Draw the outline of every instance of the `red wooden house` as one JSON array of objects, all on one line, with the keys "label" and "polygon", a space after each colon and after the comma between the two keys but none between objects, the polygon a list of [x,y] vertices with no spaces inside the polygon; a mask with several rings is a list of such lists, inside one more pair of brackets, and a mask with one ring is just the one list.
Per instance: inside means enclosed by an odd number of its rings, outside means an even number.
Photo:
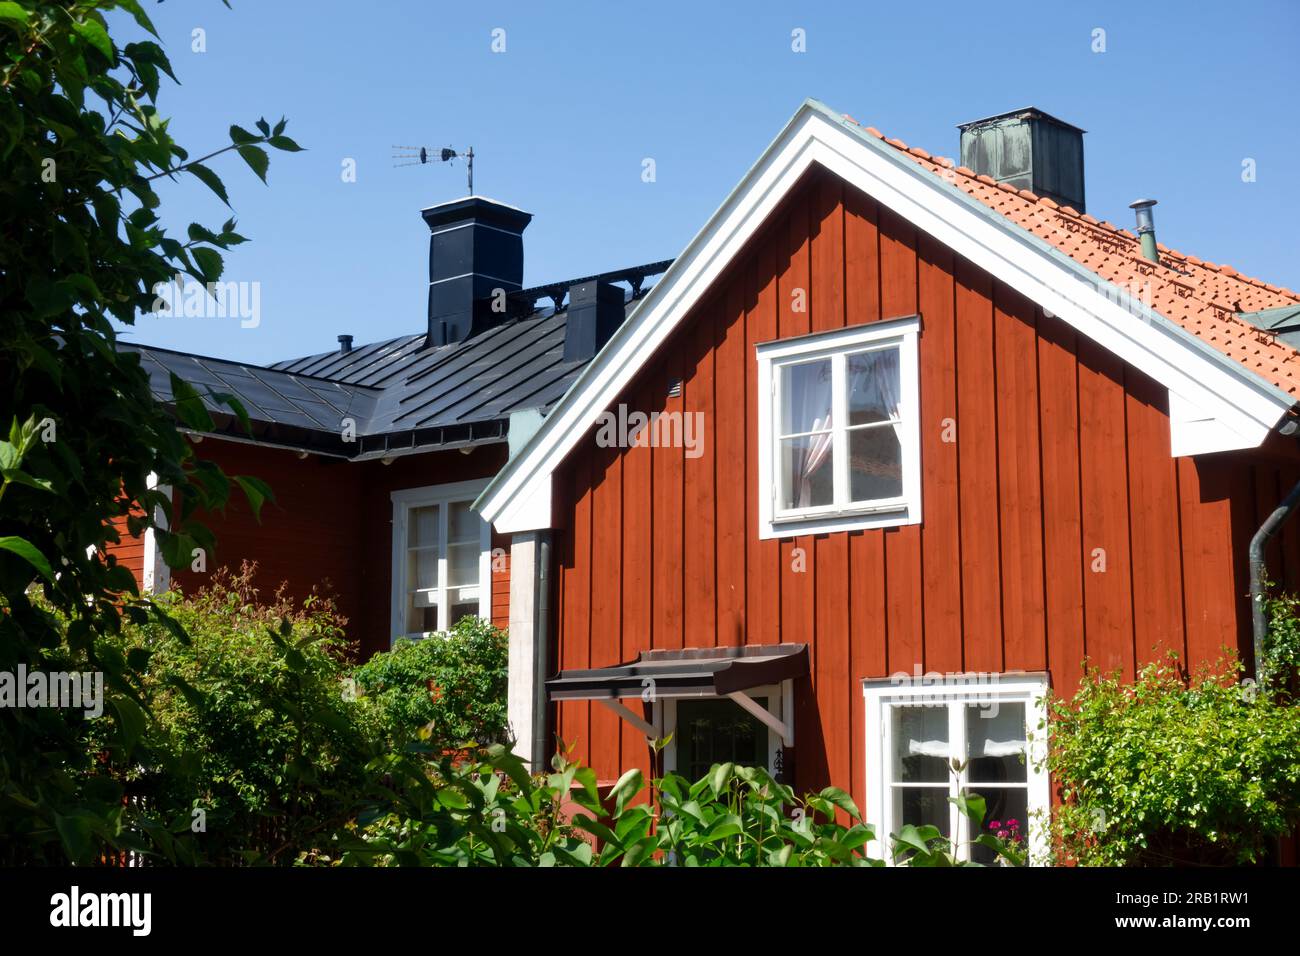
[{"label": "red wooden house", "polygon": [[[1035,747],[1044,689],[1071,692],[1085,660],[1126,674],[1171,650],[1193,665],[1231,648],[1252,662],[1249,546],[1254,533],[1300,478],[1294,421],[1300,358],[1288,337],[1300,318],[1300,295],[1156,243],[1145,204],[1138,235],[1085,214],[1081,131],[1032,109],[963,126],[961,165],[895,141],[808,100],[488,487],[475,506],[511,544],[511,719],[525,753],[543,762],[559,737],[606,779],[653,761],[648,739],[672,735],[663,763],[691,773],[719,759],[766,763],[803,790],[834,784],[850,791],[882,833],[908,822],[959,826],[946,796],[969,783],[991,798],[996,815],[1025,817],[1049,807],[1049,783],[1024,755]],[[1300,575],[1300,524],[1272,539],[1271,576],[1292,586]],[[959,775],[947,768],[951,757],[970,761]]]}]

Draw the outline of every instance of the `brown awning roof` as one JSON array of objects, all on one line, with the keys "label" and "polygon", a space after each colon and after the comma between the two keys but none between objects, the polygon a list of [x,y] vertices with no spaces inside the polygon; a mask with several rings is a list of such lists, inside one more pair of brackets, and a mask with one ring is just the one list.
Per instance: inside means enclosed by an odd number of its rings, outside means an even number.
[{"label": "brown awning roof", "polygon": [[731,693],[807,675],[809,668],[806,644],[780,644],[645,651],[634,661],[605,668],[564,671],[546,682],[549,700],[595,700],[639,697],[647,686],[643,681],[654,680],[654,696],[661,698],[726,696]]}]

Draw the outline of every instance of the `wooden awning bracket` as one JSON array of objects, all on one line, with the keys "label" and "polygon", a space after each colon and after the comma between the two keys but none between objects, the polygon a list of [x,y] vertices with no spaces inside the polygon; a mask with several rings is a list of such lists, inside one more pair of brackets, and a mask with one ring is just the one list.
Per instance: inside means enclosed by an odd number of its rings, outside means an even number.
[{"label": "wooden awning bracket", "polygon": [[641,715],[636,713],[617,699],[600,698],[595,701],[605,706],[644,734],[651,741],[657,741],[661,735],[655,726],[644,719]]},{"label": "wooden awning bracket", "polygon": [[743,691],[736,691],[728,694],[727,696],[752,715],[781,736],[783,746],[791,748],[794,744],[792,724],[789,720],[782,721]]}]

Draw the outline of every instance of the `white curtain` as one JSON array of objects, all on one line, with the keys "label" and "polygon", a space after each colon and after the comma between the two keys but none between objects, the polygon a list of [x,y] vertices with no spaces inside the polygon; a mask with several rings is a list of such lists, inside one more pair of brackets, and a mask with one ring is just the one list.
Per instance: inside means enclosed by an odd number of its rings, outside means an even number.
[{"label": "white curtain", "polygon": [[848,361],[848,386],[852,406],[861,409],[871,409],[890,419],[897,419],[899,415],[900,391],[899,352],[895,347],[851,355]]},{"label": "white curtain", "polygon": [[808,507],[812,502],[812,480],[828,459],[832,446],[831,423],[832,414],[831,363],[827,361],[792,367],[786,381],[789,392],[792,430],[803,431],[828,430],[825,434],[811,436],[801,440],[808,445],[792,447],[793,466],[796,470],[797,490],[794,504],[798,507]]}]

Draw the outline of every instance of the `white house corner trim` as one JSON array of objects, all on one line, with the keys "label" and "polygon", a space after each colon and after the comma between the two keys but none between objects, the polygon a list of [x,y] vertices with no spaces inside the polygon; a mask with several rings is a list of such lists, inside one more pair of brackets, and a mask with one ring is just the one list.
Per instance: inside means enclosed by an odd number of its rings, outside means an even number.
[{"label": "white house corner trim", "polygon": [[542,558],[541,542],[544,532],[528,531],[514,534],[511,541],[510,562],[507,691],[507,717],[517,756],[529,763],[533,772],[544,772],[545,754],[538,752],[546,713],[545,689],[546,649],[541,643],[540,609],[543,605],[541,588],[548,586],[549,577],[539,565]]},{"label": "white house corner trim", "polygon": [[[149,526],[144,533],[142,567],[142,589],[145,595],[157,595],[167,592],[170,587],[170,568],[163,557],[154,528]],[[171,500],[171,487],[166,485],[158,485],[157,474],[150,473],[147,479],[147,487],[161,491]],[[168,526],[168,516],[165,508],[157,507],[154,514],[154,523],[165,530]]]}]

